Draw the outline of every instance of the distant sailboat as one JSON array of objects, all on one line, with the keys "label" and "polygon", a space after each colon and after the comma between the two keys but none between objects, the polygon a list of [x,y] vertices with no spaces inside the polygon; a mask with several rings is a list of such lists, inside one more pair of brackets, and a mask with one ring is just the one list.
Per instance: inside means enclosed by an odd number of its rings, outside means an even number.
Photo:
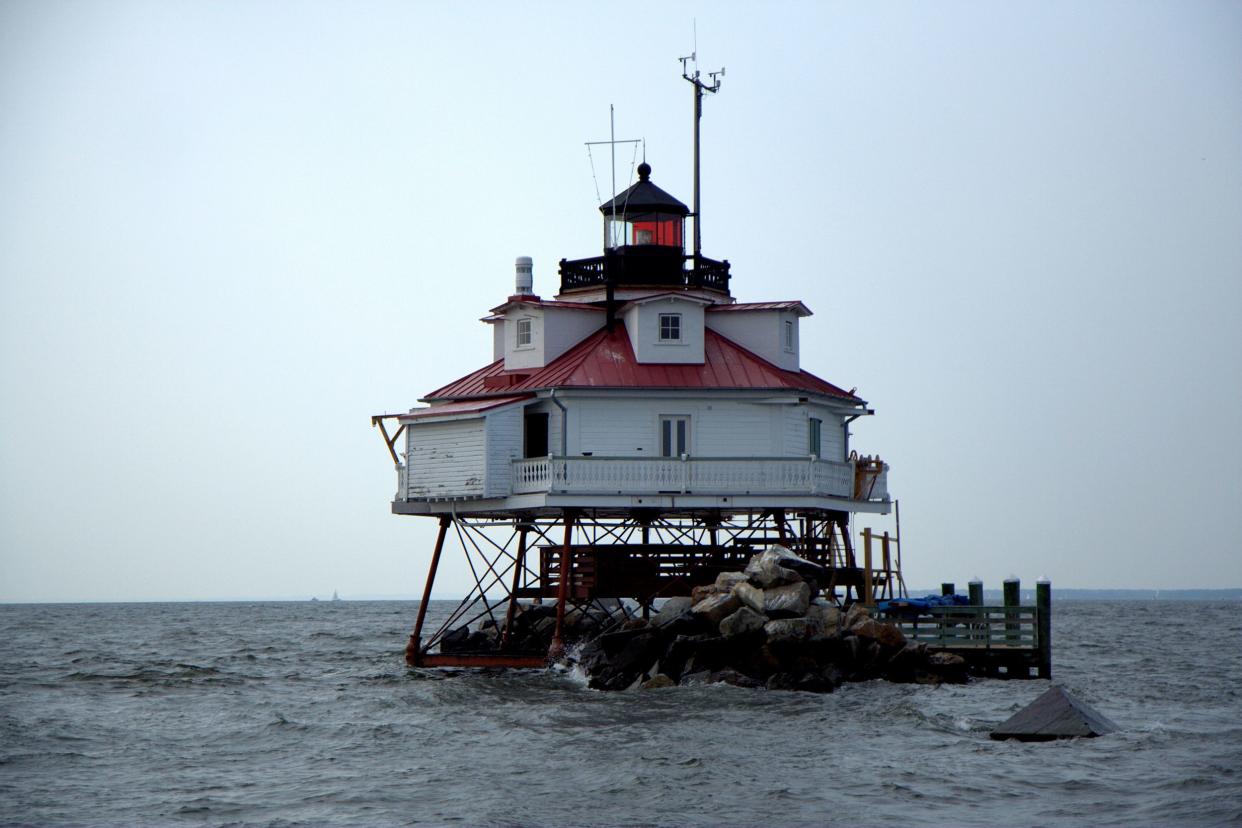
[{"label": "distant sailboat", "polygon": [[338,592],[335,589],[332,597],[332,601],[340,601],[342,600],[339,596]]}]

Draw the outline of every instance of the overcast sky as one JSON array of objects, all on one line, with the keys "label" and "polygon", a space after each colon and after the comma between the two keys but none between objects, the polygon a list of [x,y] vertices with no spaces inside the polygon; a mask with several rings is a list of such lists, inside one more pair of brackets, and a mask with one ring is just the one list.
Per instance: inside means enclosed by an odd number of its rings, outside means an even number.
[{"label": "overcast sky", "polygon": [[[602,231],[586,141],[608,137],[608,106],[615,103],[618,137],[644,137],[656,184],[690,202],[692,99],[676,58],[692,51],[695,18],[701,69],[728,68],[721,93],[706,100],[703,127],[703,252],[731,260],[739,300],[802,299],[816,314],[802,324],[803,367],[870,400],[878,415],[854,425],[854,446],[891,462],[890,487],[901,500],[907,583],[1047,577],[1064,587],[1242,587],[1242,3],[1219,2],[597,4],[8,2],[0,5],[0,601],[128,600],[417,594],[426,571],[435,521],[389,515],[396,475],[368,415],[407,409],[423,394],[490,361],[490,331],[476,320],[511,291],[515,255],[534,256],[536,292],[555,293],[557,259],[598,255]],[[439,582],[444,596],[465,588],[464,566],[451,560]],[[608,161],[596,154],[600,193],[607,197]],[[622,152],[617,175],[628,184],[633,159]]]}]

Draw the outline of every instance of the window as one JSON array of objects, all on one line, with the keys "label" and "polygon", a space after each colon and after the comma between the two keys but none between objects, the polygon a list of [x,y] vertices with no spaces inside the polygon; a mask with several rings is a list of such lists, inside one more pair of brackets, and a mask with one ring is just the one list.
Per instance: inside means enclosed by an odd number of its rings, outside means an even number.
[{"label": "window", "polygon": [[791,321],[784,321],[784,347],[786,351],[795,351],[795,334],[794,323]]},{"label": "window", "polygon": [[659,342],[681,342],[681,314],[677,313],[661,313],[659,316]]},{"label": "window", "polygon": [[821,444],[822,420],[815,418],[809,418],[809,453],[816,458],[821,458]]},{"label": "window", "polygon": [[690,418],[686,416],[661,416],[660,421],[660,437],[661,457],[676,457],[689,453],[690,443]]},{"label": "window", "polygon": [[516,346],[519,348],[531,346],[533,341],[532,334],[532,320],[527,318],[517,320]]}]

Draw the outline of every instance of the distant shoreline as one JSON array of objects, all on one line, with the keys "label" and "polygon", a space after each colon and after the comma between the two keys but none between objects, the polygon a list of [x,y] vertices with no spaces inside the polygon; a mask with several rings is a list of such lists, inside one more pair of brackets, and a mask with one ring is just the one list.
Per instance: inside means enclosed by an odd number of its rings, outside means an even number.
[{"label": "distant shoreline", "polygon": [[[1054,600],[1112,601],[1193,601],[1242,602],[1242,588],[1208,589],[1129,589],[1057,588],[1054,583],[1053,592]],[[186,599],[59,601],[26,601],[0,600],[0,606],[96,604],[233,603],[312,603],[312,598],[282,597]],[[381,596],[361,595],[353,598],[344,598],[335,602],[328,598],[317,598],[317,602],[332,606],[338,606],[352,602],[395,602],[406,603],[417,602],[418,596],[385,595]],[[984,592],[985,604],[998,605],[1003,603],[1002,591],[989,589]],[[912,598],[939,593],[939,588],[912,588],[907,591]],[[1033,603],[1033,591],[1024,586],[1021,593],[1023,603]],[[459,601],[461,596],[433,596],[433,601]],[[958,594],[965,594],[964,585],[958,585]]]}]

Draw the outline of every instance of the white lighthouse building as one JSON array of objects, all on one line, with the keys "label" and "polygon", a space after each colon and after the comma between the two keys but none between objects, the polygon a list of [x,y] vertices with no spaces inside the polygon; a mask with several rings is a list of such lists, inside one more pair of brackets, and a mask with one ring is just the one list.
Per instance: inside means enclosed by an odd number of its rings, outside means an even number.
[{"label": "white lighthouse building", "polygon": [[[393,513],[437,518],[441,524],[408,657],[416,664],[535,664],[544,654],[517,652],[502,638],[492,652],[449,653],[438,646],[449,629],[490,615],[501,630],[521,599],[557,603],[557,643],[566,609],[604,599],[625,599],[640,608],[711,581],[766,543],[779,542],[833,570],[831,589],[854,590],[892,575],[867,569],[856,562],[849,527],[853,514],[890,511],[886,464],[858,456],[850,443],[850,423],[873,413],[864,400],[811,372],[816,355],[803,353],[800,331],[813,315],[798,299],[739,304],[730,293],[730,264],[685,251],[686,206],[654,184],[645,162],[636,183],[603,205],[603,255],[559,262],[559,288],[551,299],[534,295],[531,259],[518,258],[515,291],[483,317],[493,339],[493,362],[424,394],[419,408],[377,418],[398,471]],[[442,555],[451,544],[470,559],[477,587],[439,631],[424,634],[425,609]]]}]

